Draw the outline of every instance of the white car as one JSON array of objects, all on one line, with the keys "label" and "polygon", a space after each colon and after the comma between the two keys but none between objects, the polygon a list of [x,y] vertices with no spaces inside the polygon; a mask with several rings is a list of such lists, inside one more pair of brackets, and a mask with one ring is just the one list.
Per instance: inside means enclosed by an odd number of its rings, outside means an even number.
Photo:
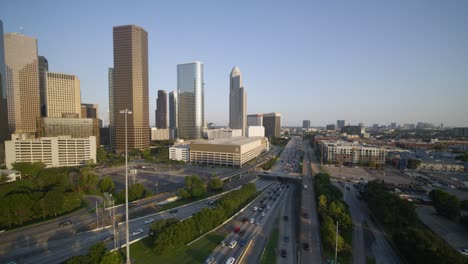
[{"label": "white car", "polygon": [[229,244],[229,248],[233,249],[237,244],[237,241],[236,240],[232,240]]},{"label": "white car", "polygon": [[230,257],[226,262],[226,264],[233,264],[235,262],[235,258],[234,257]]},{"label": "white car", "polygon": [[210,264],[214,262],[214,257],[211,256],[207,258],[204,263],[206,264]]},{"label": "white car", "polygon": [[266,208],[268,210],[271,208],[268,204]]},{"label": "white car", "polygon": [[265,213],[263,211],[261,215],[263,218],[265,215]]},{"label": "white car", "polygon": [[155,221],[155,219],[153,218],[147,220],[146,221],[145,219],[144,224],[149,224]]},{"label": "white car", "polygon": [[141,228],[137,230],[132,233],[133,236],[136,236],[142,234],[144,232],[143,229],[141,229]]},{"label": "white car", "polygon": [[252,219],[251,217],[250,222],[252,225],[255,221],[255,219],[253,218]]},{"label": "white car", "polygon": [[466,248],[462,248],[464,249],[459,249],[459,252],[464,255],[467,256],[468,256],[468,249]]},{"label": "white car", "polygon": [[255,211],[259,210],[258,209],[258,207],[256,206],[252,209]]}]

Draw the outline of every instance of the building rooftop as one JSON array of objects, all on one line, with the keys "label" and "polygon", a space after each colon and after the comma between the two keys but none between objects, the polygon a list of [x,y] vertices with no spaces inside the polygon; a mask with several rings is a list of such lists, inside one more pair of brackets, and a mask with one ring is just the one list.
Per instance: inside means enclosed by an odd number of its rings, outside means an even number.
[{"label": "building rooftop", "polygon": [[194,144],[199,144],[228,145],[238,145],[238,146],[246,144],[257,141],[262,139],[262,137],[244,137],[242,136],[240,137],[224,138],[205,141],[194,142]]}]

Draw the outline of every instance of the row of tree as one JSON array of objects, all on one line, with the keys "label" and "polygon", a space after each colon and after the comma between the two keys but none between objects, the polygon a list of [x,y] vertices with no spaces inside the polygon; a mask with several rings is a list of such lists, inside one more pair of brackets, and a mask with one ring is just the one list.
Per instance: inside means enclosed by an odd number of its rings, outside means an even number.
[{"label": "row of tree", "polygon": [[124,262],[124,256],[121,252],[117,251],[111,252],[107,250],[103,242],[99,242],[89,247],[89,253],[85,255],[81,255],[75,256],[65,261],[64,264],[120,264]]},{"label": "row of tree", "polygon": [[335,247],[336,239],[336,223],[339,223],[338,243],[337,248],[341,256],[351,256],[352,252],[351,241],[353,224],[350,215],[348,207],[342,200],[342,192],[330,182],[330,176],[326,173],[319,173],[314,176],[315,182],[315,190],[317,197],[318,211],[320,223],[320,228],[324,250],[326,252],[332,252]]},{"label": "row of tree", "polygon": [[395,245],[408,263],[422,263],[435,264],[448,263],[455,264],[468,263],[468,259],[458,253],[453,249],[443,240],[435,235],[422,224],[417,215],[413,204],[400,198],[394,194],[389,192],[384,183],[376,181],[372,181],[367,184],[362,194],[363,199],[366,201],[375,218],[383,225],[387,233],[392,239]]},{"label": "row of tree", "polygon": [[278,159],[279,158],[275,156],[275,157],[272,158],[262,165],[261,168],[264,170],[268,170],[275,164]]},{"label": "row of tree", "polygon": [[153,248],[157,254],[164,254],[174,249],[181,247],[203,234],[213,229],[231,216],[249,201],[256,194],[256,186],[252,183],[248,183],[238,190],[233,191],[225,195],[217,201],[217,206],[213,208],[205,208],[201,211],[195,214],[191,218],[180,221],[174,219],[158,220],[151,225],[151,230],[153,234],[152,238],[154,244]]},{"label": "row of tree", "polygon": [[46,168],[43,163],[38,162],[36,163],[15,163],[13,166],[15,170],[19,170],[24,175],[22,180],[0,185],[0,199],[3,201],[0,204],[0,228],[9,228],[40,220],[44,220],[53,217],[75,210],[82,205],[82,200],[81,193],[95,188],[97,181],[97,176],[91,176],[86,170],[82,170],[75,168]]},{"label": "row of tree", "polygon": [[209,180],[208,184],[198,176],[197,175],[185,176],[185,187],[178,191],[179,196],[183,199],[196,199],[205,196],[208,190],[212,192],[220,192],[223,188],[223,182],[220,178],[215,175]]}]

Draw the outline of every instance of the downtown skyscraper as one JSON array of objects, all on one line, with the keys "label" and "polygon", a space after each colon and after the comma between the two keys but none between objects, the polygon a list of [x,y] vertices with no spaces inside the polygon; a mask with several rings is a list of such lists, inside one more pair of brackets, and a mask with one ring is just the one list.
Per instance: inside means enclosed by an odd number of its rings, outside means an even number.
[{"label": "downtown skyscraper", "polygon": [[34,134],[36,131],[36,118],[40,116],[39,74],[38,63],[37,39],[20,34],[14,33],[3,34],[4,40],[5,61],[6,69],[6,91],[8,111],[8,115],[9,129],[11,133],[28,134]]},{"label": "downtown skyscraper", "polygon": [[170,139],[178,138],[177,137],[178,115],[178,98],[177,93],[178,92],[174,91],[169,93],[169,129]]},{"label": "downtown skyscraper", "polygon": [[0,163],[4,161],[4,141],[8,139],[9,137],[7,106],[6,85],[6,73],[5,58],[4,47],[3,28],[3,24],[0,19]]},{"label": "downtown skyscraper", "polygon": [[167,127],[167,93],[163,90],[158,90],[158,94],[157,101],[156,103],[157,107],[155,114],[156,120],[155,119],[156,128],[161,129],[166,129]]},{"label": "downtown skyscraper", "polygon": [[115,128],[115,149],[117,153],[122,153],[125,149],[125,116],[119,112],[126,109],[132,112],[128,117],[128,149],[145,149],[149,147],[150,139],[148,85],[148,33],[141,27],[134,25],[125,25],[113,27],[114,57],[113,84],[113,108]]},{"label": "downtown skyscraper", "polygon": [[177,65],[177,83],[178,105],[178,137],[182,139],[199,139],[203,138],[204,118],[204,92],[203,69],[203,63],[196,61]]},{"label": "downtown skyscraper", "polygon": [[244,89],[240,70],[238,67],[234,67],[230,75],[230,94],[229,117],[229,124],[230,128],[235,129],[242,129],[242,135],[246,137],[247,119],[247,101],[245,89]]}]

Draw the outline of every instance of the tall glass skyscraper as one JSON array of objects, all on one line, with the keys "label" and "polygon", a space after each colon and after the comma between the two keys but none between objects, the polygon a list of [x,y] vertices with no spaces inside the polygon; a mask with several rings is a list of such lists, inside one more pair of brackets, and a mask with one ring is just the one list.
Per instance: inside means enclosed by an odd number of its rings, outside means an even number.
[{"label": "tall glass skyscraper", "polygon": [[203,138],[204,118],[204,93],[203,70],[203,64],[196,61],[177,65],[177,81],[178,103],[178,137],[182,139],[198,139]]},{"label": "tall glass skyscraper", "polygon": [[4,161],[4,141],[8,139],[9,137],[8,120],[7,107],[6,84],[6,73],[5,58],[4,47],[3,28],[3,24],[0,19],[0,163]]},{"label": "tall glass skyscraper", "polygon": [[247,121],[247,99],[245,89],[243,86],[242,78],[240,70],[238,67],[234,67],[230,75],[230,95],[229,118],[229,124],[230,128],[235,129],[242,129],[242,135],[246,137]]},{"label": "tall glass skyscraper", "polygon": [[178,100],[177,93],[178,92],[174,91],[169,93],[169,126],[170,138],[173,139],[177,137],[178,116]]}]

